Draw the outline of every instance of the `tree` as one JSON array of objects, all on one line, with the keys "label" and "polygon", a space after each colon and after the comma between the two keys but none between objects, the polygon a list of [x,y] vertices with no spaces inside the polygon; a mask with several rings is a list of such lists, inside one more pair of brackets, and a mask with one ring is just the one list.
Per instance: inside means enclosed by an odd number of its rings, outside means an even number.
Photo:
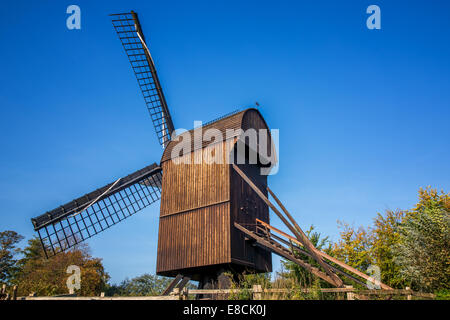
[{"label": "tree", "polygon": [[450,227],[450,195],[443,192],[439,193],[434,189],[429,188],[419,190],[419,201],[415,207],[409,211],[398,210],[394,211],[388,210],[383,214],[378,213],[372,225],[367,230],[361,227],[356,229],[344,223],[340,223],[343,227],[340,240],[333,245],[333,255],[337,258],[358,269],[365,272],[370,264],[378,266],[381,272],[381,282],[395,288],[403,288],[407,286],[422,290],[434,291],[440,289],[448,290],[450,286]]},{"label": "tree", "polygon": [[406,215],[405,211],[398,210],[394,211],[387,209],[384,215],[378,213],[370,232],[370,243],[371,251],[370,253],[372,262],[380,268],[381,274],[381,282],[382,282],[394,288],[404,288],[407,284],[404,278],[401,274],[401,266],[397,263],[394,248],[400,241],[400,227]]},{"label": "tree", "polygon": [[172,281],[172,279],[155,275],[147,274],[142,275],[131,279],[126,279],[118,285],[111,285],[107,291],[107,294],[111,296],[151,296],[160,295],[168,286]]},{"label": "tree", "polygon": [[[294,282],[296,286],[305,287],[310,287],[314,284],[323,287],[328,287],[328,283],[318,278],[311,273],[292,261],[286,260],[281,260],[282,267],[282,271],[277,274],[286,279],[290,279]],[[314,231],[314,226],[311,226],[306,233],[307,236],[316,248],[321,251],[330,251],[331,247],[331,243],[328,237],[324,237],[318,232]],[[301,259],[306,262],[315,267],[320,267],[318,263],[314,259],[303,254],[297,251],[296,254]]]},{"label": "tree", "polygon": [[440,194],[434,189],[428,188],[419,190],[419,201],[415,208],[407,214],[404,221],[400,227],[400,236],[398,244],[394,247],[397,256],[396,261],[401,267],[401,273],[411,284],[414,288],[427,291],[450,290],[450,194],[445,194],[442,190]]},{"label": "tree", "polygon": [[337,221],[342,229],[340,233],[341,239],[333,245],[332,252],[333,256],[351,266],[364,272],[374,262],[371,253],[371,240],[370,229],[369,231],[362,227],[356,229],[345,222]]},{"label": "tree", "polygon": [[17,270],[15,256],[21,251],[16,246],[24,237],[13,231],[8,230],[6,231],[0,232],[0,283],[9,283],[12,276]]},{"label": "tree", "polygon": [[89,249],[86,244],[75,247],[67,251],[59,253],[48,259],[45,256],[39,239],[35,237],[28,241],[28,245],[22,252],[24,257],[17,263],[19,270],[12,281],[18,285],[18,295],[27,295],[33,291],[40,296],[48,296],[68,293],[66,282],[70,274],[66,273],[67,267],[71,265],[79,266],[81,270],[81,287],[77,293],[82,296],[88,296],[99,295],[105,288],[109,277],[104,268],[100,259],[91,257],[89,253]]}]

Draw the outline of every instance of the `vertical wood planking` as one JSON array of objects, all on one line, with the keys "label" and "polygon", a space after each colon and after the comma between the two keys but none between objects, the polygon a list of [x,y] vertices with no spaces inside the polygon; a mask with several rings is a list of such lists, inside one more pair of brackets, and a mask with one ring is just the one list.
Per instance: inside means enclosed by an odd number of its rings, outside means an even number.
[{"label": "vertical wood planking", "polygon": [[[159,254],[157,262],[157,272],[207,265],[226,263],[230,261],[229,252],[228,248],[230,244],[223,235],[228,233],[229,218],[229,202],[217,205],[175,215],[170,215],[162,217],[160,221],[160,230],[164,231],[159,236],[159,252],[164,254]],[[166,232],[175,226],[175,232]]]},{"label": "vertical wood planking", "polygon": [[[232,262],[232,256],[246,263],[254,264],[257,270],[265,270],[264,266],[269,265],[271,270],[271,255],[246,243],[243,236],[234,229],[234,221],[252,223],[255,217],[268,222],[268,210],[266,205],[258,203],[260,199],[254,196],[248,186],[234,176],[227,159],[228,155],[227,150],[232,150],[237,138],[235,137],[224,142],[205,145],[202,141],[202,148],[178,157],[179,161],[188,160],[189,164],[182,163],[176,164],[169,156],[174,143],[170,142],[161,159],[161,166],[163,170],[163,187],[161,197],[160,226],[159,225],[157,268],[158,273]],[[267,128],[264,120],[257,110],[250,109],[223,120],[209,126],[218,128],[223,132],[228,128]],[[240,215],[239,208],[248,199],[255,201],[257,208],[255,212],[245,216]],[[208,164],[217,154],[221,156],[222,164]],[[268,181],[266,177],[261,178],[252,174],[251,177],[264,184]],[[251,170],[260,170],[254,164]]]}]

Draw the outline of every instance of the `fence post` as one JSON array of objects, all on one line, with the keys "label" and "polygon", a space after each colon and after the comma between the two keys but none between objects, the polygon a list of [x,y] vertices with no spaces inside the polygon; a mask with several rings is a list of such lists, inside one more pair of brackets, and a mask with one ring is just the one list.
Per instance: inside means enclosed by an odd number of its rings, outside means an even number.
[{"label": "fence post", "polygon": [[13,286],[12,300],[16,300],[17,298],[17,285]]},{"label": "fence post", "polygon": [[[355,296],[353,291],[348,291],[347,294],[347,300],[354,300]],[[353,289],[353,286],[345,286],[345,288],[352,289]]]},{"label": "fence post", "polygon": [[182,296],[181,298],[181,293],[179,288],[174,288],[170,293],[169,295],[176,296],[178,296],[181,301]]},{"label": "fence post", "polygon": [[260,285],[253,285],[253,299],[256,300],[262,300],[262,286]]},{"label": "fence post", "polygon": [[183,300],[188,300],[188,288],[186,286],[182,289],[181,298]]},{"label": "fence post", "polygon": [[[407,299],[408,300],[412,300],[412,296],[410,292],[408,292]],[[410,287],[405,287],[405,290],[410,291],[411,291]]]}]

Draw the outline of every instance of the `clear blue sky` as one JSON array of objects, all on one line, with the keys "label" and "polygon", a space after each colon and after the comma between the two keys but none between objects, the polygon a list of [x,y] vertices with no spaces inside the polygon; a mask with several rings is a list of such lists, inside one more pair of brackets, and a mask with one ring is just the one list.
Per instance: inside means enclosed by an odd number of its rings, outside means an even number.
[{"label": "clear blue sky", "polygon": [[[138,13],[161,80],[176,127],[191,129],[194,120],[208,121],[237,108],[249,106],[258,101],[269,126],[280,130],[280,172],[269,178],[270,185],[305,229],[313,223],[320,232],[336,240],[339,234],[336,221],[340,219],[356,225],[368,225],[376,214],[386,209],[411,208],[417,200],[417,189],[428,185],[449,191],[450,135],[450,6],[448,1],[184,1],[77,1],[3,1],[0,13],[0,153],[0,230],[12,229],[30,238],[33,234],[31,218],[160,159],[161,151],[136,81],[123,50],[110,22],[109,13],[134,10]],[[101,257],[114,282],[146,272],[155,273],[159,205],[157,204],[88,241],[94,256]],[[82,14],[81,31],[66,29],[66,7],[71,4],[80,5]],[[381,30],[367,30],[365,9],[373,3],[381,7]],[[274,225],[280,225],[274,216]]]}]

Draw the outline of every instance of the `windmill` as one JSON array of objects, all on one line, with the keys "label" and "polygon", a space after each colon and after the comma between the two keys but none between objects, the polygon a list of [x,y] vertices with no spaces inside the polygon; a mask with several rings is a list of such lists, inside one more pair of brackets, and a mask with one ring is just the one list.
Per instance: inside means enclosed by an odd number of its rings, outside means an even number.
[{"label": "windmill", "polygon": [[[136,77],[153,124],[159,142],[163,149],[160,164],[154,163],[87,194],[32,219],[33,227],[38,233],[47,258],[71,248],[118,223],[161,199],[156,270],[159,275],[175,277],[185,276],[182,282],[189,278],[199,281],[200,287],[212,281],[216,283],[221,273],[231,270],[237,272],[270,272],[272,268],[271,253],[275,253],[300,265],[322,279],[338,287],[343,285],[338,273],[357,281],[362,281],[348,272],[366,280],[368,276],[317,250],[273,193],[267,186],[267,175],[261,173],[261,168],[269,169],[277,163],[270,135],[264,142],[258,136],[256,146],[252,149],[245,133],[252,130],[270,130],[258,109],[252,108],[234,112],[179,135],[175,134],[174,127],[153,60],[146,42],[137,14],[132,12],[111,15],[114,28],[123,46]],[[269,225],[269,207],[276,213],[295,236],[289,235]],[[197,137],[198,129],[206,131],[212,129],[217,134],[225,135],[226,139],[205,139]],[[256,163],[239,163],[235,157],[248,158],[252,151],[259,156]],[[304,256],[313,258],[323,270],[304,261]],[[268,199],[269,194],[274,198],[286,216],[281,213]],[[190,147],[187,151],[178,147],[187,141]],[[270,150],[270,154],[262,154],[261,149]]]}]

